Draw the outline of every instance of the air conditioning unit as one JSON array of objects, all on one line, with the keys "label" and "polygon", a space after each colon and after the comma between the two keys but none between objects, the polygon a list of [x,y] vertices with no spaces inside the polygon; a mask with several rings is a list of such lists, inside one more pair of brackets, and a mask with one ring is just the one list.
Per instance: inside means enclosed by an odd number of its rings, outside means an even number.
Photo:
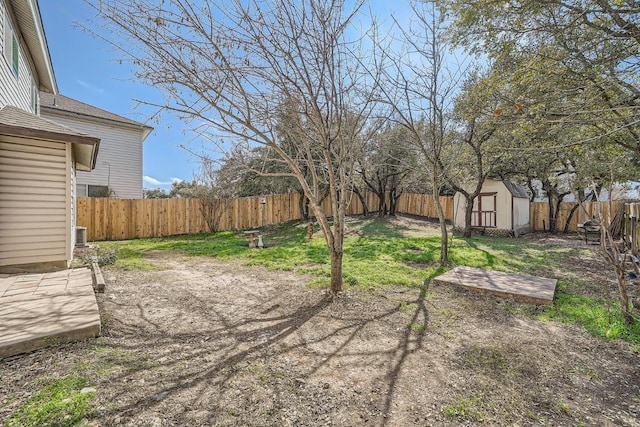
[{"label": "air conditioning unit", "polygon": [[88,247],[87,242],[87,228],[82,226],[76,226],[76,247]]}]

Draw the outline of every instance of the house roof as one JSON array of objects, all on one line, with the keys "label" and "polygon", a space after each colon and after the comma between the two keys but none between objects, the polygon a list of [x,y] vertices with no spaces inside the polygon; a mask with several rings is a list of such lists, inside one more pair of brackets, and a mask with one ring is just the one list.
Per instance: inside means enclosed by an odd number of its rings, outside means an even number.
[{"label": "house roof", "polygon": [[9,0],[5,3],[9,6],[13,12],[19,32],[24,40],[26,44],[30,56],[33,61],[40,85],[40,89],[48,92],[57,93],[57,85],[43,25],[37,0]]},{"label": "house roof", "polygon": [[520,198],[529,198],[529,196],[524,186],[508,181],[503,181],[503,182],[508,191],[511,193],[513,197]]},{"label": "house roof", "polygon": [[6,106],[0,110],[0,135],[10,136],[28,139],[36,139],[60,142],[69,142],[73,144],[73,149],[76,163],[76,167],[80,170],[91,171],[95,166],[100,140],[100,139],[80,132],[27,112],[12,106]]},{"label": "house roof", "polygon": [[41,110],[63,114],[63,115],[98,119],[121,124],[138,128],[142,131],[143,141],[150,134],[153,128],[144,124],[119,115],[82,102],[62,95],[40,92],[40,104]]}]

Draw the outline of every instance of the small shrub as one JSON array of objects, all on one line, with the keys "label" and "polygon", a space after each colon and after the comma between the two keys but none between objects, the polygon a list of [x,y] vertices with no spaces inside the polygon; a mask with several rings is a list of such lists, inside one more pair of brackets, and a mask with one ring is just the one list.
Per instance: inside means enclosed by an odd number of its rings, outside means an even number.
[{"label": "small shrub", "polygon": [[88,265],[93,262],[97,262],[101,266],[107,265],[111,265],[115,264],[118,258],[118,254],[115,248],[104,249],[104,248],[97,247],[94,255],[87,254],[82,258],[83,264]]}]

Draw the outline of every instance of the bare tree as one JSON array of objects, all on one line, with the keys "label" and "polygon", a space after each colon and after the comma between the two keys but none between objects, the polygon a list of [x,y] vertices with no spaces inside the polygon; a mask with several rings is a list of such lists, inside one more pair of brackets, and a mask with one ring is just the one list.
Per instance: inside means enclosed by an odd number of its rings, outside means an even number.
[{"label": "bare tree", "polygon": [[440,262],[444,264],[448,259],[448,236],[445,213],[439,197],[444,184],[444,171],[449,165],[453,156],[450,149],[453,129],[453,121],[450,114],[457,89],[462,80],[464,68],[461,64],[454,64],[456,58],[449,54],[446,38],[447,23],[444,15],[440,14],[432,1],[412,4],[414,22],[407,28],[396,22],[404,50],[378,49],[382,56],[379,62],[386,62],[385,72],[379,88],[381,99],[392,107],[394,113],[392,120],[408,129],[410,142],[417,151],[425,167],[429,172],[431,188],[438,214],[441,234],[441,245]]},{"label": "bare tree", "polygon": [[[253,146],[262,145],[276,153],[288,167],[288,172],[263,173],[263,176],[289,176],[298,179],[323,232],[331,256],[331,291],[342,291],[342,265],[345,213],[349,201],[354,155],[361,151],[356,147],[367,139],[362,134],[374,106],[365,80],[370,77],[361,71],[368,55],[362,50],[359,19],[364,0],[349,2],[345,0],[243,0],[199,1],[191,0],[157,1],[101,0],[93,7],[107,23],[105,29],[119,33],[132,43],[119,49],[134,62],[136,77],[160,90],[166,95],[166,103],[158,106],[179,113],[201,133],[211,139]],[[332,209],[333,227],[320,207],[322,182],[327,182]],[[284,150],[280,142],[286,138],[299,146],[296,151]]]},{"label": "bare tree", "polygon": [[[629,293],[629,287],[627,286],[628,268],[628,263],[633,264],[633,270],[638,271],[638,265],[637,258],[626,244],[617,240],[616,236],[618,232],[614,230],[621,224],[615,224],[611,198],[609,197],[608,210],[608,214],[604,214],[602,209],[598,209],[592,219],[600,228],[600,253],[606,263],[612,268],[616,278],[617,288],[617,294],[620,305],[622,315],[626,323],[630,325],[637,322],[640,314],[639,308],[634,305]],[[607,186],[609,191],[609,196],[611,196],[615,182],[616,183],[613,172]],[[601,184],[594,182],[593,186],[594,190]],[[582,209],[586,208],[581,203]]]},{"label": "bare tree", "polygon": [[474,202],[481,192],[485,180],[492,174],[494,165],[501,155],[501,150],[497,150],[494,135],[500,124],[500,120],[505,117],[501,114],[497,116],[496,111],[502,100],[500,94],[501,85],[498,73],[476,71],[470,73],[467,79],[462,86],[460,94],[456,97],[454,115],[457,122],[457,131],[456,164],[450,168],[443,168],[447,182],[455,191],[460,193],[465,201],[463,237],[471,237]]},{"label": "bare tree", "polygon": [[[393,126],[386,126],[373,136],[365,152],[359,159],[358,175],[366,190],[373,192],[378,197],[378,216],[395,215],[398,201],[404,190],[404,185],[412,173],[416,171],[416,160],[415,151],[409,144],[410,136],[403,126],[395,125]],[[358,191],[358,195],[361,199],[362,205],[366,206],[362,191]],[[365,217],[368,212],[365,208]]]}]

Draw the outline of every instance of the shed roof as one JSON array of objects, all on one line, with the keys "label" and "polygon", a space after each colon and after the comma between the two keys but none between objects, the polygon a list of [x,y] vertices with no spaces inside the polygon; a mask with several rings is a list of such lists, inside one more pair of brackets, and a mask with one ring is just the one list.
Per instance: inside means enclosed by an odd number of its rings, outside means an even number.
[{"label": "shed roof", "polygon": [[99,138],[88,135],[27,112],[12,106],[6,106],[0,110],[0,135],[4,135],[28,139],[38,139],[59,142],[72,142],[77,169],[91,171],[95,166],[100,140]]},{"label": "shed roof", "polygon": [[508,181],[503,181],[503,182],[508,191],[512,194],[513,197],[520,198],[525,198],[529,199],[529,196],[524,186]]},{"label": "shed roof", "polygon": [[40,104],[41,110],[52,112],[56,112],[70,116],[78,116],[88,118],[95,118],[118,123],[138,128],[143,132],[143,140],[150,134],[153,128],[147,125],[127,118],[122,116],[60,94],[55,94],[40,92]]}]

